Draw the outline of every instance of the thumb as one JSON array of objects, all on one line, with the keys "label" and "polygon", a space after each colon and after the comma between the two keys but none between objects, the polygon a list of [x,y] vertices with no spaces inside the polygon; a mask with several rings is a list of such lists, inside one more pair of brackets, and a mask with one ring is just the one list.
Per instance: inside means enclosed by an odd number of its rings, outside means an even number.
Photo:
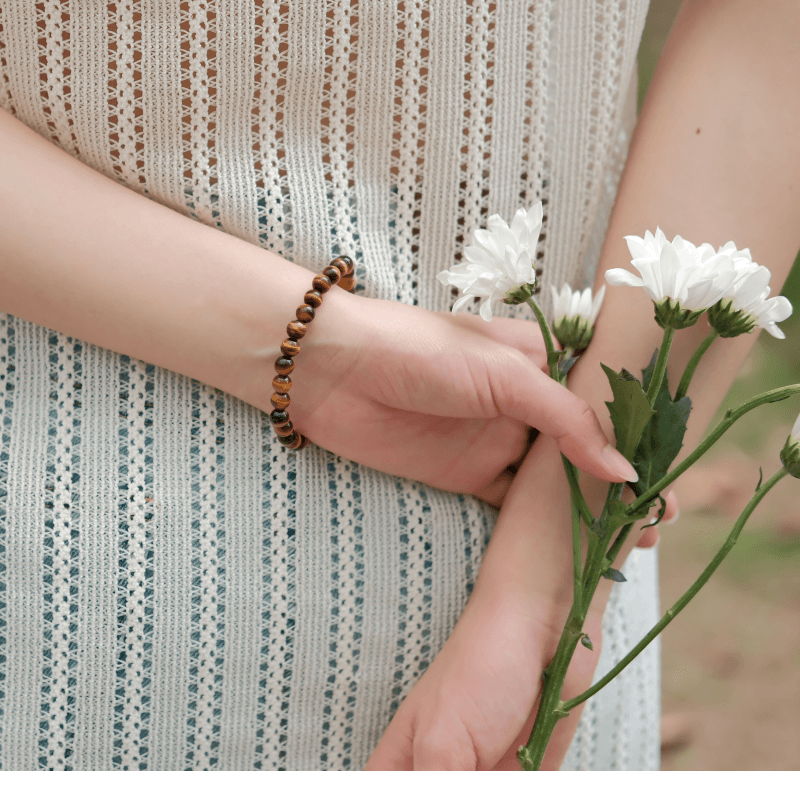
[{"label": "thumb", "polygon": [[538,369],[522,354],[511,352],[505,364],[494,362],[490,368],[490,386],[496,408],[503,414],[522,421],[557,441],[560,450],[577,468],[605,481],[620,483],[639,480],[634,467],[608,441],[596,415],[588,403]]}]

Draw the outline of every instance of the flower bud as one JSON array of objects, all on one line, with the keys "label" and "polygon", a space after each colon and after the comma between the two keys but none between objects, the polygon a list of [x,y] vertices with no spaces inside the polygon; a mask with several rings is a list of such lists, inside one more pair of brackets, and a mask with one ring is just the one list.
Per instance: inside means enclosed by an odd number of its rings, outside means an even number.
[{"label": "flower bud", "polygon": [[575,351],[584,350],[589,344],[593,335],[593,325],[589,319],[580,315],[570,317],[564,316],[554,322],[553,329],[553,334],[564,348],[570,348]]},{"label": "flower bud", "polygon": [[796,478],[800,478],[800,415],[797,420],[780,454],[782,464],[789,474]]}]

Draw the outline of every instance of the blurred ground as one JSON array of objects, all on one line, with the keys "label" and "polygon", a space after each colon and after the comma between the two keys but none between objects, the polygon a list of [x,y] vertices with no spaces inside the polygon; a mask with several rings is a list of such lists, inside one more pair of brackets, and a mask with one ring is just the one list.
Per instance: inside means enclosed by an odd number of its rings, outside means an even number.
[{"label": "blurred ground", "polygon": [[[662,635],[663,669],[662,770],[800,770],[800,510],[800,482],[788,476],[771,492],[750,519],[732,552],[698,595]],[[684,482],[676,484],[682,516],[674,526],[661,526],[661,587],[663,611],[675,602],[703,570],[721,544],[756,487],[760,465],[766,478],[781,466],[778,454],[800,409],[800,400],[794,398],[758,409],[737,422],[721,441],[704,456]],[[780,325],[788,337],[781,342],[763,332],[721,410],[736,405],[765,390],[800,381],[800,260],[782,291],[796,308],[794,319]],[[639,55],[641,102],[681,0],[653,0]]]}]

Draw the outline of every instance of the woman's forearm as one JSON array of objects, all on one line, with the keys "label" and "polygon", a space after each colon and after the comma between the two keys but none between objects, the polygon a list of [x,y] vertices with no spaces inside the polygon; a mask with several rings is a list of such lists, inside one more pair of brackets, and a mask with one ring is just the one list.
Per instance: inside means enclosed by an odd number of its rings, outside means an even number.
[{"label": "woman's forearm", "polygon": [[[773,271],[772,293],[779,293],[800,243],[800,140],[797,136],[800,111],[800,5],[790,2],[751,3],[746,0],[685,2],[661,60],[638,123],[598,269],[595,288],[602,286],[606,269],[626,266],[631,261],[623,236],[661,227],[670,239],[677,233],[698,244],[708,241],[717,247],[733,238],[739,248],[749,247],[755,260]],[[551,477],[541,460],[551,459],[550,470],[560,470],[557,448],[534,447],[512,485],[476,587],[517,585],[543,598],[557,598],[561,614],[571,591],[571,558],[568,517],[564,517],[558,543],[544,541],[555,536],[552,530],[539,530],[530,507],[544,501],[569,505],[568,485],[562,476]],[[653,318],[653,303],[642,289],[609,287],[591,345],[570,374],[570,388],[590,403],[608,435],[614,435],[605,402],[613,398],[600,363],[639,374],[660,342],[662,331]],[[693,407],[682,456],[695,447],[728,390],[757,336],[753,334],[714,342],[688,388]],[[704,317],[693,328],[677,332],[668,366],[670,385],[673,392],[692,353],[709,330]],[[597,511],[606,493],[602,484],[584,478],[585,492]],[[611,583],[605,581],[596,608],[601,609]],[[630,540],[621,556],[627,555],[634,543]]]},{"label": "woman's forearm", "polygon": [[[0,109],[0,306],[2,310],[81,339],[186,374],[262,407],[268,407],[273,362],[289,321],[311,282],[312,273],[264,250],[184,216],[118,184],[76,160]],[[338,287],[330,295],[346,295]]]}]

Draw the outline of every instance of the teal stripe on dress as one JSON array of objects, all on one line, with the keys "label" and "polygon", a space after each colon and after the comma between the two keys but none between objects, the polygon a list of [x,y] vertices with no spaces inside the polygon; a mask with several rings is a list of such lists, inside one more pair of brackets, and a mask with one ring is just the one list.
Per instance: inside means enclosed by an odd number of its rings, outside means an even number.
[{"label": "teal stripe on dress", "polygon": [[192,422],[192,382],[189,378],[158,368],[155,373],[153,428],[155,441],[153,471],[154,475],[156,514],[154,521],[154,604],[151,701],[148,744],[149,748],[148,768],[152,770],[174,770],[184,768],[187,756],[187,709],[190,702],[188,684],[190,666],[192,598],[192,474],[191,470]]},{"label": "teal stripe on dress", "polygon": [[253,764],[257,721],[259,658],[259,644],[261,636],[261,523],[265,501],[262,474],[263,443],[260,410],[228,396],[225,406],[225,429],[224,446],[226,467],[224,501],[225,525],[225,616],[224,649],[225,667],[223,673],[221,708],[222,727],[220,737],[219,757],[222,768],[241,771],[251,769]]},{"label": "teal stripe on dress", "polygon": [[218,732],[215,728],[218,705],[215,695],[218,670],[217,659],[217,627],[219,615],[218,537],[219,531],[218,521],[217,424],[216,397],[214,390],[197,383],[192,396],[193,410],[191,460],[192,470],[192,603],[187,742],[188,746],[186,767],[190,769],[210,769],[216,760],[215,751],[218,747]]},{"label": "teal stripe on dress", "polygon": [[43,604],[43,543],[47,449],[49,368],[47,332],[35,324],[9,317],[9,325],[14,325],[16,337],[16,397],[10,433],[7,511],[7,587],[8,617],[7,650],[11,657],[7,663],[6,682],[6,718],[1,734],[4,769],[12,770],[32,770],[39,768],[39,727],[43,666],[44,617]]},{"label": "teal stripe on dress", "polygon": [[[328,632],[326,653],[328,668],[324,696],[320,758],[327,769],[351,769],[356,700],[358,695],[363,619],[364,558],[361,471],[358,465],[327,453],[328,458],[327,469],[327,493],[331,505],[330,536],[332,559],[330,565],[332,588],[330,626]],[[315,717],[320,713],[318,709],[312,712]]]},{"label": "teal stripe on dress", "polygon": [[77,646],[75,639],[77,612],[77,534],[73,548],[72,535],[73,503],[72,491],[74,362],[75,348],[73,341],[60,333],[48,332],[49,393],[47,459],[45,477],[45,518],[42,532],[44,549],[43,606],[44,629],[39,754],[41,768],[62,770],[72,767],[75,697],[74,693]]},{"label": "teal stripe on dress", "polygon": [[80,661],[76,687],[75,770],[106,770],[112,767],[114,734],[117,552],[117,488],[119,453],[118,438],[119,416],[119,355],[84,343],[80,359],[81,409],[75,411],[76,423],[80,419],[80,442],[74,446],[81,469],[76,469],[80,523],[80,547],[78,567],[80,578],[78,601],[79,610],[77,639]]},{"label": "teal stripe on dress", "polygon": [[[0,406],[2,417],[0,432],[0,732],[5,726],[8,650],[8,606],[7,585],[8,573],[7,567],[8,547],[8,498],[9,452],[11,441],[11,419],[14,409],[16,369],[16,338],[12,318],[4,314],[0,314]],[[0,736],[0,770],[5,769],[5,754],[2,747],[2,736]]]}]

